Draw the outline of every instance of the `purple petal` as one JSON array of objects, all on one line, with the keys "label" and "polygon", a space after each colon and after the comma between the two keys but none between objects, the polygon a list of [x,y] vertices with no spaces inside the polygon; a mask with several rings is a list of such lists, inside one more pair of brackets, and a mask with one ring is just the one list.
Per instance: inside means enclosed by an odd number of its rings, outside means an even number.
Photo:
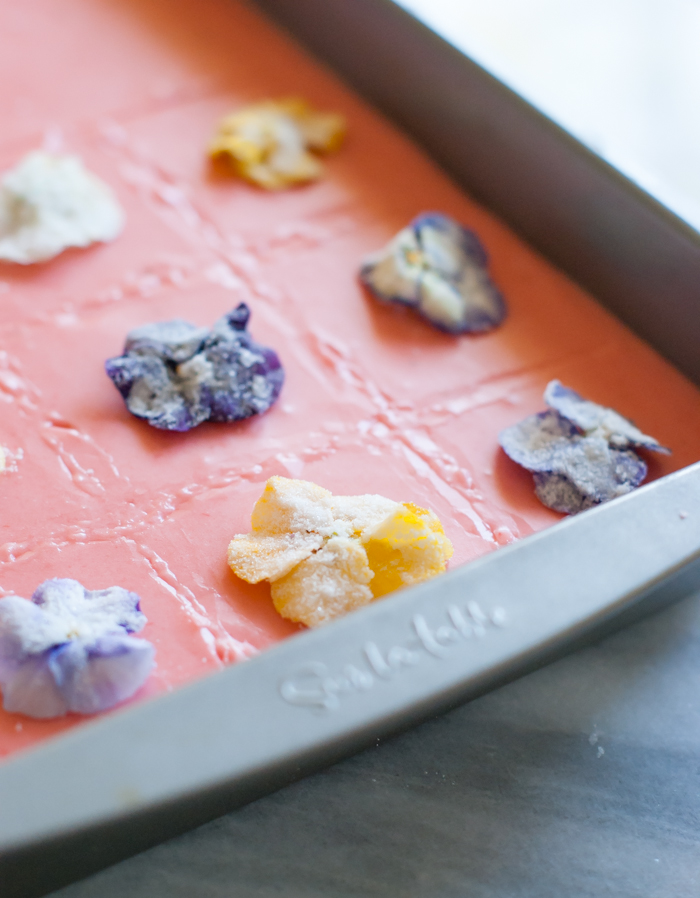
[{"label": "purple petal", "polygon": [[152,356],[178,363],[187,360],[200,350],[209,333],[208,328],[198,327],[181,319],[175,319],[170,321],[148,324],[131,330],[127,335],[124,352],[135,355]]},{"label": "purple petal", "polygon": [[366,259],[360,269],[359,276],[362,283],[381,301],[415,306],[419,303],[420,281],[422,268],[419,263],[420,249],[417,236],[413,228],[410,226],[403,229],[381,250]]},{"label": "purple petal", "polygon": [[237,331],[245,331],[247,327],[250,316],[250,311],[248,307],[245,303],[240,303],[238,307],[230,312],[225,317],[228,324],[231,328]]},{"label": "purple petal", "polygon": [[643,433],[631,422],[612,409],[604,407],[585,399],[573,390],[564,386],[557,380],[553,380],[547,386],[544,397],[548,406],[573,423],[587,436],[594,435],[604,437],[614,448],[623,449],[633,447],[642,447],[666,454],[670,451],[659,444],[657,440]]},{"label": "purple petal", "polygon": [[148,325],[129,332],[123,356],[106,360],[105,370],[123,397],[130,412],[158,429],[186,432],[207,420],[226,422],[240,420],[266,411],[278,398],[284,379],[284,373],[279,359],[274,350],[254,342],[246,330],[250,313],[246,303],[241,303],[238,307],[217,321],[210,331],[179,320]]},{"label": "purple petal", "polygon": [[0,683],[22,663],[29,657],[38,655],[55,645],[65,642],[71,624],[54,615],[47,614],[35,604],[18,596],[11,595],[0,600]]},{"label": "purple petal", "polygon": [[529,417],[518,423],[502,431],[499,436],[499,443],[509,457],[528,470],[551,472],[554,458],[558,449],[567,446],[571,439],[580,433],[576,426],[554,411],[546,411]]},{"label": "purple petal", "polygon": [[32,602],[48,614],[64,620],[69,633],[75,633],[81,638],[96,638],[122,630],[128,633],[140,631],[148,620],[140,610],[140,597],[135,593],[118,586],[92,591],[85,589],[77,580],[54,578],[43,583],[36,589],[32,597]]},{"label": "purple petal", "polygon": [[13,674],[3,685],[3,707],[9,712],[23,714],[30,717],[44,719],[62,716],[68,711],[68,705],[57,685],[48,664],[50,652],[46,652],[41,655],[29,658],[16,668]]},{"label": "purple petal", "polygon": [[582,437],[560,451],[553,461],[551,472],[534,472],[535,492],[542,503],[556,511],[568,514],[574,514],[626,494],[640,485],[647,473],[646,463],[630,450],[624,451],[612,449],[602,440]]},{"label": "purple petal", "polygon": [[128,410],[135,416],[143,419],[156,428],[177,431],[186,431],[207,419],[206,409],[193,407],[178,388],[177,379],[174,367],[165,360],[155,356],[126,355],[118,358],[108,359],[105,363],[105,370],[125,400]]},{"label": "purple petal", "polygon": [[107,709],[131,697],[146,681],[154,665],[154,646],[145,640],[127,636],[106,636],[90,644],[82,640],[76,640],[58,648],[50,654],[48,665],[57,686],[66,703],[68,710],[84,714],[96,713]]},{"label": "purple petal", "polygon": [[424,235],[428,230],[444,234],[447,240],[460,248],[462,256],[469,259],[477,266],[481,268],[486,268],[488,264],[488,256],[482,243],[474,232],[465,228],[446,215],[435,212],[421,214],[414,219],[411,225],[417,235],[419,242],[425,245]]}]

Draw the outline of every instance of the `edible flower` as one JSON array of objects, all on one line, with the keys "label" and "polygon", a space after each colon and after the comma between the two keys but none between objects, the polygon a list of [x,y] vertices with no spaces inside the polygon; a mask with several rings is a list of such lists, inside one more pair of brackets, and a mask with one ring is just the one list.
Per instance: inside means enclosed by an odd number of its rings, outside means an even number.
[{"label": "edible flower", "polygon": [[547,386],[543,397],[550,410],[533,415],[501,432],[499,439],[500,445],[512,460],[533,473],[536,495],[544,505],[558,512],[574,514],[628,493],[640,485],[647,475],[647,466],[636,450],[640,448],[668,454],[668,450],[615,411],[582,398],[578,393],[553,379]]},{"label": "edible flower", "polygon": [[155,649],[149,641],[128,635],[141,630],[147,621],[140,609],[139,595],[117,586],[93,591],[86,590],[78,581],[70,579],[50,579],[41,584],[29,600],[11,595],[0,600],[0,682],[6,710],[36,718],[54,718],[70,712],[90,714],[105,710],[131,697],[145,682],[153,668]]},{"label": "edible flower", "polygon": [[340,114],[315,112],[306,101],[297,98],[264,102],[246,107],[223,118],[209,149],[212,158],[226,158],[241,177],[265,189],[276,190],[319,179],[323,169],[315,154],[332,152],[340,146],[345,133],[345,120]]},{"label": "edible flower", "polygon": [[505,300],[488,273],[488,259],[485,249],[476,235],[446,215],[438,213],[422,213],[402,230],[381,250],[365,260],[360,271],[360,280],[378,300],[412,307],[438,329],[454,334],[487,332],[498,326],[505,318],[507,311]]},{"label": "edible flower", "polygon": [[86,247],[95,242],[107,242],[116,238],[124,226],[124,214],[111,189],[93,174],[86,170],[77,156],[53,156],[41,151],[34,151],[25,156],[14,169],[6,172],[0,183],[0,259],[24,265],[49,260],[70,247]]},{"label": "edible flower", "polygon": [[235,574],[249,583],[270,581],[272,599],[276,609],[282,616],[310,627],[316,627],[341,616],[399,588],[421,582],[443,572],[453,550],[435,513],[410,503],[399,503],[378,495],[336,496],[314,483],[275,476],[268,480],[264,492],[254,507],[251,518],[251,533],[235,535],[228,548],[228,563]]},{"label": "edible flower", "polygon": [[129,412],[159,429],[187,432],[204,421],[227,422],[244,419],[267,410],[278,397],[284,380],[284,372],[275,350],[255,343],[246,330],[250,312],[245,302],[218,320],[211,330],[179,319],[137,327],[128,333],[123,355],[106,360],[105,369],[124,399]]}]

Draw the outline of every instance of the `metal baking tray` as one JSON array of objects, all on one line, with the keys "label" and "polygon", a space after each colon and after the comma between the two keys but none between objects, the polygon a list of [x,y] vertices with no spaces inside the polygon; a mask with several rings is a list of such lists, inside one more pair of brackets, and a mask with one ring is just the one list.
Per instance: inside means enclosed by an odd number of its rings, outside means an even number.
[{"label": "metal baking tray", "polygon": [[[168,695],[87,724],[0,765],[0,895],[4,898],[39,896],[254,799],[371,743],[532,670],[577,645],[700,588],[700,531],[686,508],[700,508],[700,465],[695,465],[421,586],[404,591],[321,630],[301,634],[243,664],[236,665]],[[696,382],[700,382],[700,235],[485,71],[389,0],[259,0],[257,4],[422,144],[462,185],[592,293]]]}]

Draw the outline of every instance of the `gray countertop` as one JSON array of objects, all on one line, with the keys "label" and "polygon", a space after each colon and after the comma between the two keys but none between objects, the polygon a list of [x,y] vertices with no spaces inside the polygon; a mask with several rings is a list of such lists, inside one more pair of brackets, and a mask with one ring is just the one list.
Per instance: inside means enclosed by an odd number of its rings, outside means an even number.
[{"label": "gray countertop", "polygon": [[699,594],[647,620],[435,720],[183,836],[53,894],[59,898],[247,898],[332,896],[338,898],[381,896],[420,898],[694,898],[700,893],[700,598]]}]

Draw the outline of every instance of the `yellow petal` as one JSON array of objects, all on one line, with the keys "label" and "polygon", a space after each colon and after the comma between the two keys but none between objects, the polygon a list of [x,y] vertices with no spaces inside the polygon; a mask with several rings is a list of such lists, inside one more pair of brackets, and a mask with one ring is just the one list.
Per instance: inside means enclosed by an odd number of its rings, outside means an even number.
[{"label": "yellow petal", "polygon": [[332,514],[336,522],[340,521],[348,525],[346,535],[360,537],[368,530],[374,527],[393,513],[402,508],[401,504],[381,496],[368,494],[357,496],[332,496],[331,501]]},{"label": "yellow petal", "polygon": [[364,535],[363,541],[370,567],[374,574],[371,586],[374,597],[379,597],[402,587],[424,581],[444,571],[447,561],[453,553],[453,548],[438,519],[433,512],[405,502],[400,508]]},{"label": "yellow petal", "polygon": [[316,152],[330,152],[339,146],[345,132],[345,122],[342,116],[332,113],[315,113],[305,101],[297,97],[278,101],[269,101],[252,105],[227,116],[220,121],[215,137],[208,148],[213,158],[226,158],[240,176],[266,189],[275,190],[318,179],[322,172],[322,166],[309,150]]},{"label": "yellow petal", "polygon": [[272,584],[271,591],[275,607],[282,616],[310,627],[319,626],[371,602],[374,596],[368,585],[373,576],[367,561],[367,556],[362,546],[355,540],[342,537],[332,537],[321,550],[301,563],[288,574]]},{"label": "yellow petal", "polygon": [[307,147],[312,150],[325,153],[332,152],[338,149],[342,143],[346,132],[346,123],[344,117],[335,113],[325,114],[317,113],[307,115],[297,120]]},{"label": "yellow petal", "polygon": [[261,533],[272,534],[314,531],[329,536],[333,529],[333,518],[330,507],[331,492],[310,482],[291,479],[279,476],[273,476],[267,482],[262,495],[255,504],[251,517],[252,530]]},{"label": "yellow petal", "polygon": [[322,545],[324,537],[314,533],[297,533],[270,535],[252,534],[235,535],[229,546],[227,556],[228,564],[237,576],[250,583],[257,583],[266,579],[272,581],[285,575]]}]

